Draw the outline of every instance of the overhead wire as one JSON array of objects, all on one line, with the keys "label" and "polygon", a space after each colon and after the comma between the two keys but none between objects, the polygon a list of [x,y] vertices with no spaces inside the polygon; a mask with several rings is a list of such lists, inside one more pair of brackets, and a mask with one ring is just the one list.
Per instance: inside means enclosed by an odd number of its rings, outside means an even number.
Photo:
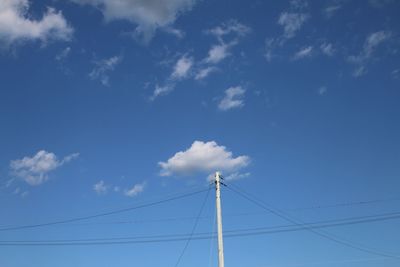
[{"label": "overhead wire", "polygon": [[376,257],[374,258],[362,258],[354,259],[334,260],[329,260],[316,262],[300,263],[291,264],[283,265],[276,265],[276,267],[299,267],[320,266],[318,265],[326,266],[327,264],[352,263],[370,262],[373,261],[381,261],[394,260],[386,257]]},{"label": "overhead wire", "polygon": [[400,256],[380,251],[375,250],[355,243],[351,241],[342,238],[336,237],[329,233],[317,230],[298,220],[299,219],[294,219],[290,216],[281,211],[271,207],[264,202],[242,190],[231,184],[231,185],[225,187],[256,205],[265,210],[272,213],[277,216],[285,220],[301,227],[319,236],[345,246],[364,252],[371,254],[392,258],[400,259]]},{"label": "overhead wire", "polygon": [[197,216],[195,221],[188,239],[187,240],[179,256],[175,265],[173,266],[177,267],[180,263],[186,251],[193,236],[198,224],[199,220],[200,217],[203,211],[211,189],[211,186],[210,186],[205,197],[200,209]]},{"label": "overhead wire", "polygon": [[385,202],[391,202],[400,200],[400,198],[383,198],[381,199],[366,200],[358,201],[342,202],[338,203],[323,205],[314,206],[308,207],[297,208],[291,209],[287,209],[287,211],[292,211],[311,210],[324,209],[328,208],[347,207],[352,206],[367,205]]},{"label": "overhead wire", "polygon": [[[380,217],[372,216],[357,217],[313,223],[304,223],[276,209],[270,207],[262,201],[239,189],[234,189],[232,185],[227,187],[229,189],[240,195],[265,210],[294,224],[290,225],[271,227],[262,227],[256,228],[225,231],[225,237],[239,237],[306,230],[308,230],[320,236],[340,244],[365,252],[376,255],[398,259],[399,256],[388,253],[375,250],[341,238],[335,237],[331,234],[316,229],[354,224],[395,219],[400,217],[399,213],[384,214]],[[191,240],[211,239],[215,238],[215,233],[201,233],[194,235],[194,231],[189,234],[161,235],[155,236],[142,236],[118,238],[103,238],[81,239],[59,240],[43,240],[39,241],[19,240],[0,241],[0,246],[62,246],[85,245],[104,245],[166,242],[183,241],[187,242],[185,246],[184,251]],[[129,211],[152,206],[175,200],[184,198],[207,191],[209,192],[209,189],[200,190],[180,195],[127,208],[86,216],[44,223],[0,228],[0,231],[14,230],[40,227],[52,225],[62,224],[95,218]],[[196,218],[194,230],[201,216],[201,211]]]},{"label": "overhead wire", "polygon": [[[152,223],[173,221],[192,220],[196,219],[196,217],[175,217],[156,219],[127,220],[123,221],[89,222],[85,223],[73,224],[74,222],[115,214],[113,213],[108,214],[104,213],[93,216],[85,216],[70,220],[66,220],[47,223],[36,224],[32,225],[0,225],[0,231],[17,230],[21,229],[34,228],[43,226],[54,225],[59,225],[64,224],[64,226],[98,225],[125,224],[129,224]],[[294,211],[309,210],[330,208],[341,207],[353,206],[358,205],[365,205],[384,202],[400,200],[400,198],[383,198],[381,199],[367,200],[348,202],[343,202],[326,205],[322,205],[307,207],[301,207],[289,209],[280,209],[283,211]],[[259,212],[246,212],[242,213],[227,214],[223,215],[226,217],[245,216],[263,214]],[[126,209],[121,209],[116,211],[116,213],[124,212],[125,210],[129,211],[130,208]],[[205,217],[201,217],[198,219],[211,219],[210,215]]]},{"label": "overhead wire", "polygon": [[[217,233],[213,232],[203,232],[195,234],[171,234],[159,235],[122,237],[106,238],[72,239],[40,240],[0,240],[0,246],[32,246],[36,245],[40,246],[63,245],[101,245],[124,244],[147,243],[154,243],[178,241],[184,241],[189,239],[193,240],[210,239],[214,239]],[[300,231],[305,230],[326,228],[372,222],[396,219],[400,219],[400,212],[392,215],[378,215],[372,219],[372,216],[356,217],[333,220],[306,223],[300,226],[295,224],[263,227],[228,230],[224,231],[224,237],[228,238],[261,235]]]},{"label": "overhead wire", "polygon": [[[193,216],[183,216],[181,217],[172,217],[157,219],[148,219],[115,221],[103,221],[91,222],[75,224],[65,224],[65,226],[69,226],[102,225],[125,224],[137,224],[148,223],[171,222],[187,220],[193,220],[197,218]],[[316,206],[295,208],[289,209],[280,209],[283,211],[296,211],[309,210],[329,208],[359,205],[364,205],[381,202],[389,201],[393,201],[396,199],[392,198],[390,199],[371,200],[363,201],[349,202],[345,202],[327,205],[322,205]],[[240,213],[224,214],[224,217],[235,217],[244,216],[265,214],[265,210],[262,212],[244,212]],[[198,219],[212,219],[212,216],[202,216]],[[6,227],[14,227],[9,225]]]},{"label": "overhead wire", "polygon": [[165,198],[160,200],[142,204],[126,208],[119,209],[101,213],[85,216],[71,218],[62,220],[58,220],[50,222],[34,224],[15,226],[0,228],[0,232],[16,230],[35,228],[49,226],[74,222],[92,219],[100,217],[112,215],[127,212],[134,210],[141,209],[154,206],[165,203],[180,199],[186,198],[209,190],[210,189],[203,189],[192,192],[175,196],[173,197]]}]

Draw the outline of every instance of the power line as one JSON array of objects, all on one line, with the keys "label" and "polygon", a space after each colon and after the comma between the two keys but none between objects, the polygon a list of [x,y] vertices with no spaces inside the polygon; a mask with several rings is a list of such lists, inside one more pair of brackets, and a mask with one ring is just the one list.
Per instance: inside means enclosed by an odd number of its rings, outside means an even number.
[{"label": "power line", "polygon": [[134,210],[150,207],[180,199],[186,198],[206,191],[210,189],[204,189],[184,194],[173,197],[167,198],[157,201],[147,203],[131,207],[120,209],[115,210],[107,212],[91,215],[56,221],[44,223],[27,225],[15,226],[4,228],[0,228],[0,231],[6,231],[26,229],[33,228],[43,227],[48,226],[62,224],[80,221],[101,217],[106,216],[122,213]]},{"label": "power line", "polygon": [[[379,251],[362,246],[348,240],[341,238],[336,237],[331,234],[321,231],[315,229],[308,226],[304,223],[294,219],[290,216],[282,212],[267,206],[265,202],[261,201],[247,193],[239,189],[235,189],[237,187],[233,185],[226,188],[236,193],[249,201],[265,210],[266,210],[287,221],[299,226],[304,227],[304,229],[308,230],[321,237],[325,238],[334,242],[357,250],[376,255],[388,257],[393,258],[400,259],[400,256],[394,255],[384,252]],[[231,187],[234,186],[235,188]]]},{"label": "power line", "polygon": [[353,259],[333,260],[322,261],[316,262],[301,263],[282,265],[276,265],[276,267],[303,267],[307,266],[307,267],[311,266],[320,265],[326,266],[327,264],[352,263],[368,262],[375,261],[385,261],[390,260],[386,257],[378,257],[376,258],[363,258]]},{"label": "power line", "polygon": [[287,209],[287,211],[296,211],[305,210],[324,209],[328,208],[345,207],[351,206],[366,205],[380,203],[385,202],[389,202],[396,201],[400,200],[400,198],[386,198],[384,199],[380,199],[366,200],[360,201],[344,202],[332,204],[307,207],[290,209]]},{"label": "power line", "polygon": [[199,219],[202,213],[209,195],[209,194],[211,187],[210,187],[205,197],[198,214],[194,224],[192,228],[192,230],[182,251],[175,265],[175,267],[177,267],[181,261],[182,258],[186,251],[193,236],[199,221]]},{"label": "power line", "polygon": [[[109,238],[74,239],[60,240],[42,240],[38,241],[26,240],[16,240],[0,241],[0,246],[45,246],[76,245],[103,245],[124,244],[147,243],[155,243],[191,240],[212,239],[216,237],[216,233],[212,232],[201,232],[203,233],[191,234],[170,234],[162,235],[140,236]],[[295,224],[274,226],[253,228],[229,230],[225,231],[225,237],[229,238],[262,235],[271,234],[300,231],[312,229],[318,229],[357,224],[366,223],[389,220],[398,219],[400,218],[400,212],[396,213],[393,213],[377,215],[372,216],[356,217],[333,220],[315,222],[304,224],[300,226]]]},{"label": "power line", "polygon": [[[197,218],[193,216],[183,216],[181,217],[172,217],[157,219],[149,219],[133,220],[117,221],[95,222],[76,224],[68,224],[68,226],[94,225],[101,225],[124,224],[133,224],[152,223],[167,222],[171,222],[189,220],[194,220]],[[283,211],[294,211],[309,210],[330,208],[339,207],[355,206],[362,205],[366,205],[370,204],[398,200],[395,198],[388,199],[382,199],[368,200],[352,202],[343,202],[334,204],[313,206],[309,207],[303,207],[288,209],[280,209]],[[265,214],[265,211],[261,212],[244,212],[240,213],[224,214],[224,217],[233,217],[253,215]],[[211,219],[213,216],[202,216],[198,219]]]}]

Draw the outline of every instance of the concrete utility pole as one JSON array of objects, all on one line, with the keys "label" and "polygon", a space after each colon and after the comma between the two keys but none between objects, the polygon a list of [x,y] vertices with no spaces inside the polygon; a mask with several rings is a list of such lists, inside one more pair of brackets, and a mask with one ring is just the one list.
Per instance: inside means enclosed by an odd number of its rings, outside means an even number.
[{"label": "concrete utility pole", "polygon": [[223,241],[222,224],[221,203],[221,194],[220,189],[221,181],[220,173],[216,172],[215,176],[216,194],[216,203],[217,221],[218,241],[218,251],[219,267],[224,267],[224,262]]}]

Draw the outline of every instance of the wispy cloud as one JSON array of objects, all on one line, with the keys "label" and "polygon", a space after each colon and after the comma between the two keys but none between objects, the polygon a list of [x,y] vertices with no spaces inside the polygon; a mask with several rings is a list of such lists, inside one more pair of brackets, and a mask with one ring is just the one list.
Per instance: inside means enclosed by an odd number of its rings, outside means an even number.
[{"label": "wispy cloud", "polygon": [[326,86],[323,86],[319,87],[317,91],[318,95],[323,96],[321,95],[325,95],[328,91],[328,88]]},{"label": "wispy cloud", "polygon": [[281,13],[278,20],[278,24],[282,26],[284,30],[284,37],[288,38],[293,38],[297,32],[298,32],[309,17],[309,15],[304,13],[294,13],[284,12],[282,13]]},{"label": "wispy cloud", "polygon": [[235,39],[245,36],[251,32],[251,28],[241,23],[236,20],[230,20],[226,22],[225,22],[220,25],[206,31],[208,33],[213,35],[217,38],[220,43],[226,43],[227,41],[225,38],[230,35]]},{"label": "wispy cloud", "polygon": [[360,54],[356,55],[349,56],[349,61],[353,63],[362,63],[369,59],[373,54],[379,45],[388,40],[389,40],[392,35],[390,32],[384,31],[379,31],[377,32],[371,33],[366,39],[364,43],[363,48]]},{"label": "wispy cloud", "polygon": [[382,8],[389,4],[396,2],[395,0],[370,0],[368,1],[370,5],[376,8]]},{"label": "wispy cloud", "polygon": [[150,98],[151,101],[154,101],[157,97],[161,96],[166,95],[173,91],[175,87],[175,85],[171,84],[166,84],[168,85],[161,86],[157,84],[156,84],[155,88],[151,97]]},{"label": "wispy cloud", "polygon": [[250,162],[250,158],[247,156],[243,156],[233,157],[233,153],[227,150],[225,146],[220,146],[214,141],[206,142],[198,141],[194,141],[190,148],[184,151],[177,152],[177,153],[165,162],[160,162],[158,163],[161,168],[160,175],[163,176],[188,176],[196,174],[208,174],[219,170],[224,172],[231,173],[235,172],[247,166]]},{"label": "wispy cloud", "polygon": [[143,192],[145,188],[146,183],[145,182],[141,182],[143,183],[136,184],[132,187],[124,191],[124,195],[130,197],[134,197]]},{"label": "wispy cloud", "polygon": [[241,86],[237,86],[235,87],[231,87],[226,90],[225,89],[225,94],[224,96],[218,105],[218,109],[225,111],[236,108],[240,108],[240,107],[244,106],[244,97],[245,91]]},{"label": "wispy cloud", "polygon": [[176,28],[170,27],[167,27],[163,28],[164,32],[168,33],[172,35],[173,35],[179,39],[183,39],[185,35],[185,34],[186,33],[181,30]]},{"label": "wispy cloud", "polygon": [[210,63],[214,64],[218,63],[230,55],[230,54],[228,51],[229,46],[225,44],[219,44],[211,47],[208,53],[208,55],[206,59],[205,60],[206,63]]},{"label": "wispy cloud", "polygon": [[177,83],[182,80],[190,78],[193,75],[192,72],[193,65],[195,64],[193,58],[186,55],[182,55],[184,56],[179,57],[174,65],[172,69],[171,75],[166,79],[163,85],[156,84],[152,95],[150,98],[151,101],[153,101],[157,98],[168,94],[172,92],[175,88]]},{"label": "wispy cloud", "polygon": [[16,187],[12,193],[13,195],[17,195],[23,198],[27,197],[29,195],[29,191],[21,189],[21,187]]},{"label": "wispy cloud", "polygon": [[245,173],[233,172],[235,173],[229,174],[230,175],[224,177],[225,180],[229,181],[233,181],[242,179],[247,178],[251,175],[249,172]]},{"label": "wispy cloud", "polygon": [[201,80],[207,77],[212,73],[218,70],[217,68],[212,66],[210,66],[203,68],[199,69],[195,76],[196,81],[197,80]]},{"label": "wispy cloud", "polygon": [[309,13],[307,13],[308,6],[309,6],[307,1],[297,0],[290,1],[290,6],[289,10],[281,12],[276,23],[283,28],[283,33],[276,37],[270,37],[266,38],[265,43],[265,51],[264,56],[269,63],[273,58],[277,56],[275,50],[276,50],[284,46],[290,39],[294,38],[301,29],[306,22],[310,17]]},{"label": "wispy cloud", "polygon": [[391,74],[394,79],[400,79],[400,69],[396,69],[392,71]]},{"label": "wispy cloud", "polygon": [[76,153],[66,156],[60,161],[54,153],[48,152],[44,150],[39,150],[34,156],[30,157],[27,156],[21,159],[13,160],[10,163],[10,169],[12,174],[19,178],[20,178],[30,185],[35,186],[39,185],[45,182],[49,179],[49,173],[57,169],[67,163],[78,157],[80,153]]},{"label": "wispy cloud", "polygon": [[124,195],[125,196],[130,197],[134,197],[138,195],[144,191],[146,185],[145,181],[141,183],[136,184],[132,187],[124,189],[120,187],[122,186],[116,185],[107,184],[102,180],[100,180],[100,181],[93,185],[93,190],[99,195],[105,195],[109,192],[114,193],[119,193]]},{"label": "wispy cloud", "polygon": [[365,41],[361,52],[357,55],[352,55],[348,57],[348,62],[358,65],[354,71],[353,76],[358,77],[363,76],[366,72],[366,66],[368,62],[375,52],[380,45],[388,41],[392,37],[392,33],[387,31],[379,31],[372,33],[367,37]]},{"label": "wispy cloud", "polygon": [[328,56],[333,56],[335,52],[335,50],[332,44],[331,43],[327,43],[325,42],[320,45],[320,50],[321,48],[322,53]]},{"label": "wispy cloud", "polygon": [[93,185],[93,190],[99,195],[103,195],[107,193],[109,188],[102,179],[101,181],[100,181]]},{"label": "wispy cloud", "polygon": [[292,0],[289,2],[290,4],[291,9],[296,10],[303,10],[309,7],[309,5],[308,1],[304,0]]},{"label": "wispy cloud", "polygon": [[339,4],[332,4],[334,5],[327,6],[327,7],[323,9],[323,14],[324,14],[326,18],[330,18],[334,16],[336,12],[340,10],[343,7]]},{"label": "wispy cloud", "polygon": [[366,67],[362,65],[360,66],[359,66],[354,70],[352,75],[355,77],[360,77],[366,74],[367,72]]},{"label": "wispy cloud", "polygon": [[67,47],[60,52],[60,53],[56,55],[55,59],[58,61],[62,61],[66,59],[69,55],[71,51],[71,47],[67,46],[69,47]]},{"label": "wispy cloud", "polygon": [[224,59],[231,55],[230,49],[238,44],[241,38],[247,35],[251,32],[251,28],[235,20],[230,20],[216,27],[206,31],[206,33],[213,35],[217,38],[218,43],[212,46],[211,47],[208,52],[208,56],[204,60],[205,63],[216,64],[220,62]]},{"label": "wispy cloud", "polygon": [[230,50],[235,46],[239,44],[241,38],[245,36],[251,32],[251,29],[247,26],[235,20],[229,20],[213,28],[206,30],[205,33],[213,36],[217,39],[217,43],[211,46],[206,57],[201,60],[197,61],[191,56],[187,54],[180,55],[180,56],[176,61],[172,68],[171,75],[169,75],[161,85],[156,85],[152,95],[150,97],[151,102],[160,96],[169,94],[175,89],[180,81],[187,79],[202,80],[209,76],[212,73],[218,70],[216,65],[222,62],[223,60],[232,55]]},{"label": "wispy cloud", "polygon": [[278,44],[278,39],[272,38],[266,38],[265,43],[265,53],[264,55],[266,59],[268,62],[272,61],[273,57],[275,56],[274,54],[274,50]]},{"label": "wispy cloud", "polygon": [[313,47],[312,46],[309,46],[305,47],[296,52],[294,56],[293,55],[293,60],[297,60],[302,59],[308,57],[310,57],[311,56],[313,51]]},{"label": "wispy cloud", "polygon": [[375,32],[369,35],[366,40],[364,46],[364,56],[366,57],[370,57],[377,47],[378,46],[385,41],[389,39],[393,35],[389,32],[385,31],[377,31],[379,32]]},{"label": "wispy cloud", "polygon": [[193,65],[193,59],[185,55],[180,58],[179,59],[176,63],[174,67],[174,69],[171,75],[171,79],[183,79],[188,77],[190,73],[190,71]]},{"label": "wispy cloud", "polygon": [[103,86],[109,86],[109,73],[113,71],[116,67],[122,60],[122,56],[112,56],[112,57],[104,59],[97,61],[94,62],[95,66],[93,70],[89,73],[89,77],[93,80],[99,80]]}]

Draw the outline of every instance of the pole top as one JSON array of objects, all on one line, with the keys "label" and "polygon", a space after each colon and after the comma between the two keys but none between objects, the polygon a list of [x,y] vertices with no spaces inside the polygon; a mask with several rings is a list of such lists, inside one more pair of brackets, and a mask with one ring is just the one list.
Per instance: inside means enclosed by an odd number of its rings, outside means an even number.
[{"label": "pole top", "polygon": [[215,174],[215,178],[216,182],[220,182],[221,177],[219,176],[221,176],[220,172],[217,171]]}]

